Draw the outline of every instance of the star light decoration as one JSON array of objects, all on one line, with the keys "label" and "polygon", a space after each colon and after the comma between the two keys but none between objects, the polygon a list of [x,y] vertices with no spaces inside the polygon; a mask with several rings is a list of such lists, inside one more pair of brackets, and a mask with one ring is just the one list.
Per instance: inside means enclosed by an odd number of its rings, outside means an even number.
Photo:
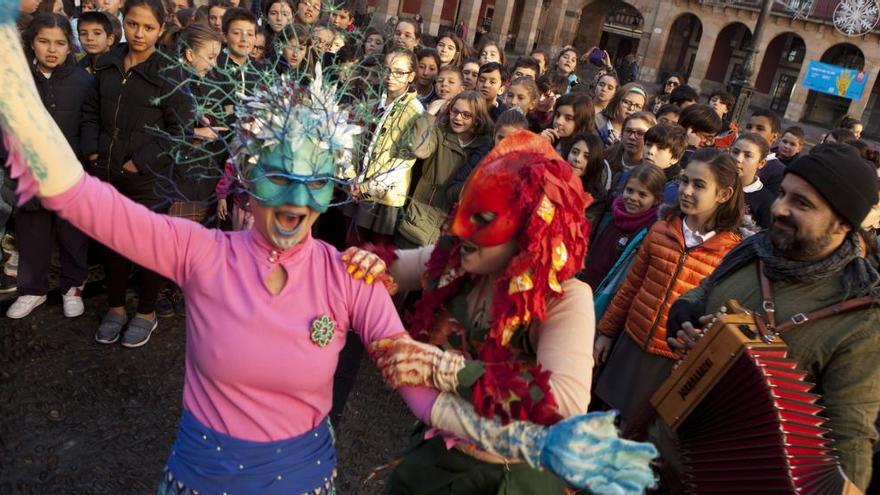
[{"label": "star light decoration", "polygon": [[846,36],[853,37],[863,36],[873,30],[877,25],[880,20],[880,5],[877,0],[842,0],[837,6],[833,14],[833,22],[837,31]]}]

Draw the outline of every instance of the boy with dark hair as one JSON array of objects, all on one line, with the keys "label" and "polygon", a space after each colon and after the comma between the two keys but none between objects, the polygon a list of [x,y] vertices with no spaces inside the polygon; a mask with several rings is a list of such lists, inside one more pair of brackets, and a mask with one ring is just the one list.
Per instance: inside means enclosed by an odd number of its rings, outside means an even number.
[{"label": "boy with dark hair", "polygon": [[260,63],[264,61],[266,50],[266,44],[269,38],[267,34],[266,28],[262,26],[258,26],[255,32],[255,41],[251,52],[250,57],[253,62]]},{"label": "boy with dark hair", "polygon": [[112,18],[102,12],[90,11],[82,14],[79,18],[77,24],[77,31],[79,42],[85,53],[78,65],[91,74],[95,74],[95,63],[98,57],[110,51],[115,45],[118,38],[114,32]]},{"label": "boy with dark hair", "polygon": [[729,112],[733,109],[736,101],[734,96],[727,91],[717,90],[710,95],[708,102],[709,106],[713,108],[722,120],[723,124],[723,129],[715,139],[714,146],[717,148],[729,148],[737,138],[738,130],[737,126],[728,119]]},{"label": "boy with dark hair", "polygon": [[498,97],[501,95],[505,86],[508,81],[508,72],[502,64],[495,62],[490,62],[481,66],[479,70],[476,89],[485,99],[489,113],[493,120],[496,120],[499,115],[510,107],[499,101]]},{"label": "boy with dark hair", "polygon": [[255,45],[257,24],[255,15],[247,10],[239,8],[230,8],[225,13],[221,24],[226,45],[218,57],[216,67],[210,78],[217,80],[218,84],[224,95],[222,105],[229,119],[233,119],[232,111],[236,102],[232,100],[236,95],[249,93],[259,79],[258,69],[263,65],[249,58]]},{"label": "boy with dark hair", "polygon": [[753,132],[759,134],[766,139],[769,143],[773,143],[778,137],[781,130],[782,122],[778,114],[768,109],[759,109],[754,111],[748,120],[745,127],[746,132]]},{"label": "boy with dark hair", "polygon": [[[772,145],[778,138],[781,131],[782,122],[780,117],[774,112],[768,109],[759,109],[752,113],[745,126],[745,131],[755,133],[760,135]],[[783,177],[785,169],[785,165],[772,153],[767,156],[767,162],[762,169],[758,172],[759,177],[766,187],[774,194],[778,193]]]},{"label": "boy with dark hair", "polygon": [[720,118],[724,119],[733,108],[736,100],[733,95],[726,91],[718,90],[712,93],[711,92],[708,103],[718,114]]},{"label": "boy with dark hair", "polygon": [[231,62],[239,66],[243,65],[248,61],[256,39],[257,20],[253,13],[247,10],[239,8],[231,8],[225,11],[222,21],[222,31],[226,44],[225,54],[221,54],[222,60],[218,59],[218,66],[225,67]]},{"label": "boy with dark hair", "polygon": [[663,203],[673,203],[677,200],[678,192],[678,178],[682,169],[680,163],[687,149],[687,132],[681,126],[674,124],[658,123],[647,131],[644,137],[645,143],[643,154],[643,163],[649,163],[661,168],[666,176],[666,183],[664,189]]},{"label": "boy with dark hair", "polygon": [[722,128],[722,120],[711,106],[703,104],[695,104],[683,109],[680,114],[678,124],[686,130],[689,147],[698,148],[709,147],[713,146],[715,137]]},{"label": "boy with dark hair", "polygon": [[521,77],[529,77],[536,80],[540,72],[540,65],[538,61],[531,57],[519,57],[513,67],[511,80]]},{"label": "boy with dark hair", "polygon": [[796,126],[791,126],[783,131],[776,149],[774,150],[776,158],[786,166],[799,157],[805,140],[805,133],[802,127]]},{"label": "boy with dark hair", "polygon": [[683,110],[687,107],[696,104],[699,99],[699,95],[693,87],[685,84],[677,87],[670,93],[669,99],[669,103],[676,105]]},{"label": "boy with dark hair", "polygon": [[677,124],[680,117],[681,108],[674,104],[669,103],[661,106],[656,113],[657,117],[659,123],[670,124]]},{"label": "boy with dark hair", "polygon": [[704,104],[693,104],[682,110],[679,118],[678,125],[685,129],[688,143],[687,148],[680,162],[682,169],[686,168],[692,155],[697,149],[713,147],[715,142],[715,137],[722,128],[723,122],[711,106]]},{"label": "boy with dark hair", "polygon": [[548,57],[547,53],[542,49],[536,48],[529,53],[529,57],[535,60],[539,65],[538,77],[546,73]]},{"label": "boy with dark hair", "polygon": [[351,0],[347,0],[331,7],[330,20],[331,26],[343,32],[350,32],[354,31],[354,27],[355,12]]},{"label": "boy with dark hair", "polygon": [[536,81],[539,92],[539,98],[534,108],[528,113],[527,117],[529,121],[529,128],[532,132],[539,133],[543,130],[551,125],[553,120],[553,111],[556,99],[561,95],[566,93],[568,86],[568,79],[555,71],[549,71],[539,76]]}]

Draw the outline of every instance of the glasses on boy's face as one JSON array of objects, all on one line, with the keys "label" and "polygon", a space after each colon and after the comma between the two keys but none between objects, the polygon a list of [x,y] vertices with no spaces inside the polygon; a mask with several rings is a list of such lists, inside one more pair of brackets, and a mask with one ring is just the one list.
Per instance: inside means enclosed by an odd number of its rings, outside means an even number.
[{"label": "glasses on boy's face", "polygon": [[450,117],[453,118],[460,116],[463,120],[468,121],[474,119],[474,114],[470,112],[466,111],[459,111],[451,108],[450,113]]},{"label": "glasses on boy's face", "polygon": [[672,86],[676,87],[680,85],[681,84],[677,81],[673,80],[667,80],[665,84],[667,85],[665,86]]},{"label": "glasses on boy's face", "polygon": [[623,134],[628,135],[635,137],[642,138],[646,135],[646,130],[630,128],[627,128],[623,130]]}]

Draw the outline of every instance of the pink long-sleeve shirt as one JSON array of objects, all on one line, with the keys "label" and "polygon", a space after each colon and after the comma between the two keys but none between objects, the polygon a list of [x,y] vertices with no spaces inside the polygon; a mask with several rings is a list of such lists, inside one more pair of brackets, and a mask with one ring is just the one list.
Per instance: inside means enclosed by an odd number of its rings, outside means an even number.
[{"label": "pink long-sleeve shirt", "polygon": [[[336,249],[309,236],[295,247],[281,252],[255,231],[225,232],[205,228],[191,221],[156,214],[122,196],[113,187],[86,175],[72,188],[56,197],[42,198],[43,204],[94,238],[137,263],[177,282],[187,299],[185,372],[183,406],[210,429],[241,439],[256,441],[274,441],[295,437],[315,427],[331,409],[333,376],[348,329],[353,329],[365,343],[403,335],[405,331],[384,287],[356,281],[347,273]],[[422,420],[428,422],[436,391],[411,387],[400,391],[412,410]],[[310,340],[313,321],[325,314],[335,322],[334,339],[323,349]],[[265,284],[270,272],[280,264],[288,274],[287,283],[279,294],[272,295]]]}]

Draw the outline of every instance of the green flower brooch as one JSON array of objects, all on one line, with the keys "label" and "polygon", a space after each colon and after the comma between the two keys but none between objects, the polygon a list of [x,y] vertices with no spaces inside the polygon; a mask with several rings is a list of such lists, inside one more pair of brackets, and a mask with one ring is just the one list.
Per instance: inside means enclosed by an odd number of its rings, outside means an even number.
[{"label": "green flower brooch", "polygon": [[325,347],[333,340],[336,326],[335,322],[328,315],[323,315],[314,320],[310,336],[312,342],[319,347]]}]

